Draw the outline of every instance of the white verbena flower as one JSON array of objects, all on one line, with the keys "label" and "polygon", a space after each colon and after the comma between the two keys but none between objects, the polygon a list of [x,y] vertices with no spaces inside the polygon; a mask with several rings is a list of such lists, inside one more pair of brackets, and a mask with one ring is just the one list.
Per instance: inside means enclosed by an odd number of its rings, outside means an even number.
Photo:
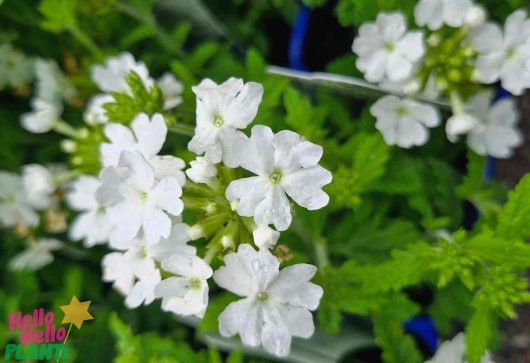
[{"label": "white verbena flower", "polygon": [[35,98],[40,99],[52,104],[60,105],[63,100],[70,101],[76,96],[76,91],[68,81],[56,62],[50,59],[36,59],[34,64],[35,70],[36,85]]},{"label": "white verbena flower", "polygon": [[492,92],[486,91],[475,95],[466,103],[464,112],[453,115],[446,123],[446,132],[449,140],[453,142],[457,140],[459,135],[467,134],[467,142],[469,147],[479,155],[487,155],[498,158],[507,158],[511,156],[515,147],[520,146],[523,140],[521,133],[517,127],[519,116],[514,99],[503,99],[491,104],[492,96]]},{"label": "white verbena flower", "polygon": [[[464,333],[458,333],[452,340],[443,342],[438,348],[434,357],[424,363],[468,363],[465,357],[466,351],[465,337]],[[494,363],[488,351],[481,359],[479,363]]]},{"label": "white verbena flower", "polygon": [[488,84],[493,83],[500,79],[503,87],[515,95],[521,95],[526,88],[530,88],[530,22],[525,11],[519,10],[510,15],[507,19],[504,28],[504,34],[499,25],[491,23],[487,23],[477,27],[470,33],[469,38],[472,45],[479,54],[476,63],[475,77],[480,81]]},{"label": "white verbena flower", "polygon": [[438,30],[444,23],[452,27],[460,27],[464,24],[467,15],[473,8],[473,2],[470,0],[420,0],[417,4],[414,10],[414,15],[416,23],[420,26],[426,26],[432,30]]},{"label": "white verbena flower", "polygon": [[102,183],[96,193],[96,200],[106,207],[108,220],[112,227],[110,241],[129,241],[134,239],[141,231],[147,243],[154,244],[159,242],[162,237],[167,238],[170,233],[172,224],[169,215],[179,216],[183,209],[183,204],[180,198],[182,190],[176,177],[166,177],[157,182],[152,166],[139,154],[124,151],[121,156],[117,167],[112,166],[104,168],[100,177]]},{"label": "white verbena flower", "polygon": [[275,246],[280,236],[279,232],[271,228],[266,225],[260,225],[252,232],[255,245],[259,248],[266,248],[270,249]]},{"label": "white verbena flower", "polygon": [[114,102],[114,97],[108,94],[98,94],[100,95],[93,96],[88,102],[86,110],[84,114],[84,119],[86,123],[91,125],[98,124],[106,124],[108,121],[108,117],[106,116],[106,112],[102,105]]},{"label": "white verbena flower", "polygon": [[33,63],[29,57],[17,50],[10,44],[0,44],[0,89],[3,89],[8,86],[13,87],[18,87],[30,82],[33,76]]},{"label": "white verbena flower", "polygon": [[193,182],[198,183],[202,183],[207,184],[211,182],[213,178],[217,175],[217,169],[215,165],[210,162],[204,157],[196,157],[196,159],[190,162],[190,168],[186,170],[186,174]]},{"label": "white verbena flower", "polygon": [[143,304],[148,305],[155,299],[154,288],[161,280],[160,272],[156,267],[153,260],[147,259],[139,261],[134,259],[134,255],[131,253],[112,252],[104,256],[102,260],[102,265],[103,273],[102,278],[104,282],[113,282],[113,287],[126,297],[125,304],[128,308],[133,309]]},{"label": "white verbena flower", "polygon": [[21,123],[23,128],[32,133],[45,133],[51,130],[59,119],[62,112],[62,106],[55,103],[44,100],[45,99],[34,98],[31,102],[33,111],[25,113],[21,116]]},{"label": "white verbena flower", "polygon": [[219,86],[210,79],[203,80],[199,85],[192,88],[197,97],[196,117],[197,123],[194,136],[188,145],[189,150],[199,155],[203,154],[210,162],[215,163],[221,162],[230,167],[237,167],[233,147],[236,140],[242,137],[238,130],[246,128],[252,121],[256,115],[263,93],[263,85],[253,82],[244,83],[241,79],[231,78]]},{"label": "white verbena flower", "polygon": [[58,240],[49,238],[47,239],[41,239],[31,244],[31,246],[26,250],[14,256],[9,262],[9,269],[13,271],[29,270],[34,271],[45,266],[54,261],[53,251],[60,249],[64,244]]},{"label": "white verbena flower", "polygon": [[332,178],[331,173],[317,164],[323,155],[322,147],[304,140],[296,133],[289,131],[284,131],[274,134],[270,128],[266,126],[257,125],[252,128],[251,137],[242,141],[239,164],[243,168],[252,172],[255,176],[232,181],[226,191],[226,196],[229,201],[239,200],[236,209],[239,215],[249,217],[253,215],[257,225],[264,225],[273,224],[277,230],[282,231],[288,228],[292,219],[288,195],[298,204],[309,210],[316,210],[325,206],[329,201],[329,197],[321,188],[330,183]]},{"label": "white verbena flower", "polygon": [[71,188],[66,197],[67,202],[72,209],[81,213],[76,218],[70,227],[69,235],[72,240],[84,240],[84,245],[88,248],[98,244],[104,243],[108,240],[110,232],[110,226],[106,218],[106,212],[104,206],[97,202],[96,197],[96,192],[101,184],[98,178],[91,176],[85,175],[80,177],[72,184]]},{"label": "white verbena flower", "polygon": [[164,101],[164,110],[168,110],[174,108],[182,103],[182,99],[181,95],[183,91],[183,87],[182,83],[177,80],[172,73],[166,72],[157,80],[157,84],[161,91],[163,95]]},{"label": "white verbena flower", "polygon": [[439,112],[432,106],[408,99],[401,99],[395,96],[389,95],[381,98],[370,108],[370,112],[377,120],[375,126],[382,134],[387,144],[406,148],[423,145],[428,141],[429,135],[428,128],[435,127],[441,123]]},{"label": "white verbena flower", "polygon": [[22,178],[24,190],[28,202],[34,209],[45,209],[50,207],[52,202],[51,196],[55,192],[56,187],[52,173],[44,166],[37,164],[30,164],[24,166],[22,170]]},{"label": "white verbena flower", "polygon": [[166,139],[167,133],[167,127],[162,114],[154,114],[150,120],[148,114],[142,113],[135,117],[131,124],[131,129],[121,124],[111,123],[105,126],[104,133],[106,137],[110,140],[110,143],[102,143],[100,147],[102,162],[103,166],[116,166],[123,151],[127,151],[139,153],[148,161],[155,157],[161,149]]},{"label": "white verbena flower", "polygon": [[102,263],[103,271],[103,280],[107,282],[113,282],[114,288],[127,297],[125,303],[130,308],[135,308],[143,303],[148,304],[155,299],[155,287],[161,279],[159,270],[155,264],[170,256],[176,255],[189,256],[195,255],[195,247],[188,246],[189,237],[187,232],[188,226],[182,223],[177,223],[172,229],[170,236],[156,244],[148,244],[144,239],[138,238],[128,243],[116,244],[110,246],[124,252],[113,252],[105,256]]},{"label": "white verbena flower", "polygon": [[243,343],[250,346],[258,346],[262,344],[267,351],[278,356],[288,356],[290,349],[291,340],[293,336],[308,338],[313,335],[314,329],[311,311],[316,309],[323,294],[322,288],[310,282],[316,271],[314,266],[307,264],[296,264],[279,271],[279,262],[266,248],[255,251],[249,244],[240,244],[237,253],[231,253],[225,256],[225,266],[218,269],[214,274],[214,280],[219,286],[244,298],[229,305],[219,316],[219,328],[221,335],[228,337],[239,334]]},{"label": "white verbena flower", "polygon": [[185,316],[194,315],[200,318],[204,316],[208,303],[208,286],[207,281],[212,275],[212,269],[205,261],[196,256],[190,256],[174,255],[167,258],[162,261],[162,269],[177,275],[163,280],[155,287],[155,296],[162,299],[162,309],[166,311],[170,311],[176,314]]},{"label": "white verbena flower", "polygon": [[359,70],[363,72],[366,79],[371,82],[380,82],[386,78],[394,82],[403,80],[410,76],[413,70],[413,65],[422,58],[425,52],[423,33],[418,31],[413,31],[407,32],[407,26],[404,16],[400,13],[380,13],[374,23],[367,23],[362,25],[359,29],[358,37],[353,42],[352,49],[358,56],[356,65]]},{"label": "white verbena flower", "polygon": [[130,88],[127,83],[125,77],[132,71],[136,72],[143,82],[146,87],[149,88],[154,84],[153,80],[149,77],[149,72],[146,66],[143,62],[138,62],[134,59],[133,55],[127,52],[123,52],[119,56],[111,57],[106,60],[104,65],[95,65],[92,69],[91,75],[92,79],[102,91],[109,92],[125,92],[130,93]]},{"label": "white verbena flower", "polygon": [[39,217],[30,204],[27,198],[23,184],[22,178],[18,175],[10,172],[0,171],[0,225],[7,227],[13,227],[18,223],[22,223],[31,226],[36,226],[39,222]]}]

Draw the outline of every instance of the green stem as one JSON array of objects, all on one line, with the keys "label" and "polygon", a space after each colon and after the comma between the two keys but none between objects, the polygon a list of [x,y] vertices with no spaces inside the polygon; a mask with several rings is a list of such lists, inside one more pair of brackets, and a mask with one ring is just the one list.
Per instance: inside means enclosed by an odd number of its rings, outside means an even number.
[{"label": "green stem", "polygon": [[53,130],[56,131],[56,132],[69,137],[73,138],[77,138],[81,135],[79,135],[79,131],[74,128],[63,120],[58,120],[54,123]]},{"label": "green stem", "polygon": [[175,47],[175,44],[170,36],[160,27],[159,27],[151,13],[144,13],[137,9],[122,1],[118,1],[116,5],[118,10],[127,15],[135,19],[151,29],[158,40],[161,46],[167,51],[171,53],[176,55],[183,56],[182,51],[177,47]]},{"label": "green stem", "polygon": [[186,136],[193,136],[194,134],[195,133],[193,128],[187,125],[179,124],[177,124],[167,128],[169,131],[174,133]]},{"label": "green stem", "polygon": [[451,91],[450,97],[451,105],[453,113],[456,115],[464,113],[464,106],[461,98],[457,91],[453,91],[452,93]]},{"label": "green stem", "polygon": [[83,32],[80,28],[76,27],[69,27],[68,30],[74,37],[80,43],[88,49],[94,56],[98,57],[98,58],[102,56],[102,52],[99,48],[87,34]]},{"label": "green stem", "polygon": [[216,243],[209,248],[208,248],[207,252],[204,258],[203,259],[206,263],[210,265],[213,259],[217,254],[220,250],[221,247],[219,243]]},{"label": "green stem", "polygon": [[327,243],[325,239],[321,238],[317,240],[314,240],[314,244],[316,261],[318,267],[320,271],[324,271],[322,270],[329,265],[330,265],[327,248]]}]

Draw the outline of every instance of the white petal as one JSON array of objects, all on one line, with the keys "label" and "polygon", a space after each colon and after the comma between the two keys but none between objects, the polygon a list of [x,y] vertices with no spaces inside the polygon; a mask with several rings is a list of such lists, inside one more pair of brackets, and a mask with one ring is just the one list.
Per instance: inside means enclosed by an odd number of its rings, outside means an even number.
[{"label": "white petal", "polygon": [[272,282],[269,288],[275,299],[292,305],[306,308],[310,310],[316,310],[323,294],[323,289],[319,286],[309,282],[316,272],[316,268],[308,264],[296,264],[283,269],[276,280]]},{"label": "white petal", "polygon": [[321,188],[331,182],[332,176],[330,172],[320,166],[307,169],[303,169],[287,175],[282,180],[282,187],[286,192],[296,203],[309,210],[316,210],[322,208],[327,205],[329,201],[329,197]]},{"label": "white petal", "polygon": [[282,357],[287,357],[290,351],[291,335],[287,323],[277,309],[273,307],[263,308],[263,325],[261,335],[261,339],[265,350],[275,355]]},{"label": "white petal", "polygon": [[140,113],[132,122],[132,128],[138,141],[139,149],[144,157],[149,160],[159,153],[165,141],[167,133],[167,127],[164,119],[161,114],[154,114],[150,120],[148,115],[144,113]]},{"label": "white petal", "polygon": [[225,119],[228,124],[236,128],[243,129],[247,127],[257,114],[258,108],[261,102],[263,93],[263,87],[261,84],[254,82],[247,82],[232,102],[229,105],[224,114]]},{"label": "white petal", "polygon": [[149,161],[154,171],[155,175],[155,179],[160,180],[170,176],[177,178],[178,182],[181,187],[185,184],[186,180],[186,176],[182,170],[185,166],[185,163],[182,159],[169,155],[156,156]]},{"label": "white petal", "polygon": [[182,189],[177,178],[173,177],[166,177],[156,184],[156,185],[149,195],[149,199],[156,207],[164,210],[173,215],[177,216],[181,214],[183,210],[183,204],[180,198],[182,194]]},{"label": "white petal", "polygon": [[218,316],[219,326],[219,331],[222,336],[229,337],[239,333],[242,341],[245,345],[252,346],[260,346],[261,338],[262,317],[257,307],[251,299],[243,299],[232,303]]},{"label": "white petal", "polygon": [[166,238],[169,236],[171,229],[171,219],[161,210],[156,208],[150,207],[152,208],[145,208],[143,212],[143,218],[142,223],[143,231],[145,239],[148,244],[154,244],[158,243],[162,237]]},{"label": "white petal", "polygon": [[238,214],[249,217],[255,215],[256,208],[266,195],[271,187],[271,183],[264,177],[256,176],[254,177],[245,178],[237,180],[231,182],[226,190],[226,198],[230,201],[239,200],[237,207]]},{"label": "white petal", "polygon": [[273,224],[278,231],[283,231],[287,229],[291,223],[292,219],[289,201],[288,200],[282,188],[278,185],[273,185],[267,192],[264,199],[260,201],[255,210],[254,216],[257,224]]}]

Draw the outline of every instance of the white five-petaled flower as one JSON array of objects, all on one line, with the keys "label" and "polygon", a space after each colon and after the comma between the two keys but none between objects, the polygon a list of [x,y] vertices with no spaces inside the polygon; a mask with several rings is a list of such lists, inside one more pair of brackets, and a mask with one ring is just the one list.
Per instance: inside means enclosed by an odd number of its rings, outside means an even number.
[{"label": "white five-petaled flower", "polygon": [[146,113],[140,113],[133,121],[131,125],[132,130],[124,125],[112,123],[105,126],[104,133],[111,143],[102,143],[100,146],[101,158],[104,166],[116,166],[123,151],[127,151],[141,154],[150,164],[154,168],[155,178],[159,180],[169,176],[173,176],[177,178],[182,187],[185,182],[185,173],[181,170],[186,166],[182,159],[169,155],[159,156],[158,153],[161,149],[165,141],[167,133],[167,127],[164,119],[161,114],[155,114],[150,118]]},{"label": "white five-petaled flower", "polygon": [[166,311],[170,311],[176,314],[185,316],[194,315],[200,318],[204,316],[208,303],[208,286],[207,281],[212,275],[212,269],[205,261],[196,256],[190,256],[174,255],[167,258],[162,261],[162,269],[177,275],[166,279],[159,283],[155,289],[155,296],[162,299],[162,309]]},{"label": "white five-petaled flower", "polygon": [[395,96],[384,96],[377,101],[369,110],[377,120],[375,126],[382,134],[387,144],[407,148],[414,146],[419,146],[425,144],[429,137],[429,133],[428,128],[440,125],[440,116],[437,110],[432,106],[408,99],[401,99]]},{"label": "white five-petaled flower", "polygon": [[54,261],[53,251],[60,249],[64,245],[61,241],[49,238],[47,239],[41,239],[32,243],[29,248],[13,257],[9,262],[9,269],[13,271],[27,270],[34,271],[45,266]]},{"label": "white five-petaled flower", "polygon": [[125,303],[130,308],[135,308],[143,303],[148,304],[155,299],[155,287],[161,280],[160,273],[155,264],[172,255],[181,255],[186,256],[195,254],[195,248],[187,245],[189,238],[187,232],[188,226],[182,223],[177,223],[172,229],[170,236],[156,244],[147,244],[144,239],[137,238],[127,243],[111,244],[111,247],[124,252],[113,252],[105,256],[102,262],[103,274],[103,281],[112,282],[114,287],[122,294],[127,296]]},{"label": "white five-petaled flower", "polygon": [[470,99],[465,106],[464,112],[453,115],[446,123],[446,132],[449,140],[453,142],[457,140],[459,135],[467,134],[467,142],[469,147],[479,155],[487,155],[498,158],[507,158],[511,156],[514,148],[520,145],[523,140],[521,133],[517,127],[519,116],[516,106],[515,101],[510,98],[500,100],[491,105],[492,93],[487,91],[476,94]]},{"label": "white five-petaled flower", "polygon": [[73,99],[76,94],[76,91],[68,81],[56,62],[50,59],[36,59],[34,64],[35,70],[36,85],[35,98],[43,100],[49,103],[57,104],[61,104],[63,100],[69,101]]},{"label": "white five-petaled flower", "polygon": [[81,212],[75,219],[70,228],[69,235],[72,240],[84,240],[84,244],[87,248],[107,242],[110,231],[110,226],[107,221],[106,216],[106,212],[104,206],[98,203],[95,195],[97,190],[101,184],[98,178],[86,175],[80,177],[72,184],[71,189],[67,195],[66,199],[70,207],[74,210]]},{"label": "white five-petaled flower", "polygon": [[513,94],[517,95],[521,95],[526,88],[530,88],[530,22],[525,11],[519,10],[510,15],[507,19],[504,28],[504,33],[497,24],[487,23],[477,27],[470,34],[469,38],[472,45],[479,53],[476,63],[476,78],[482,82],[488,83],[493,83],[500,79],[502,86]]},{"label": "white five-petaled flower", "polygon": [[33,111],[25,113],[21,116],[21,125],[28,131],[34,133],[45,133],[51,130],[59,119],[62,112],[62,106],[52,102],[37,98],[33,98],[31,102]]},{"label": "white five-petaled flower", "polygon": [[18,223],[23,223],[30,226],[36,226],[39,222],[39,217],[29,202],[24,188],[23,187],[23,179],[18,175],[10,172],[0,171],[0,226],[9,227],[13,227]]},{"label": "white five-petaled flower", "polygon": [[115,101],[113,96],[106,94],[100,94],[92,97],[88,102],[86,110],[84,114],[84,119],[86,123],[91,125],[96,124],[106,124],[108,121],[108,117],[106,116],[106,112],[103,106],[108,103],[112,103]]},{"label": "white five-petaled flower", "polygon": [[151,87],[154,82],[150,77],[146,65],[142,62],[137,62],[131,54],[127,52],[123,52],[119,56],[108,58],[104,65],[97,65],[92,68],[92,79],[102,91],[109,92],[131,92],[125,78],[132,71],[136,72],[147,88]]},{"label": "white five-petaled flower", "polygon": [[23,184],[27,199],[31,206],[36,209],[45,209],[50,207],[52,203],[52,193],[55,193],[56,187],[52,173],[44,166],[37,164],[31,164],[23,166],[22,175]]},{"label": "white five-petaled flower", "polygon": [[423,38],[423,33],[416,31],[407,32],[407,26],[404,16],[400,13],[380,13],[374,23],[363,24],[359,29],[358,37],[353,42],[352,49],[358,56],[356,65],[359,70],[363,72],[366,79],[371,82],[381,82],[386,78],[394,82],[403,80],[409,77],[413,71],[413,67],[423,56],[425,52],[425,48]]},{"label": "white five-petaled flower", "polygon": [[143,304],[148,305],[155,299],[154,288],[161,280],[160,272],[156,267],[153,259],[136,259],[133,252],[129,253],[113,252],[104,256],[102,260],[102,265],[103,273],[102,278],[104,282],[113,282],[113,287],[126,297],[125,304],[128,308],[133,309]]},{"label": "white five-petaled flower", "polygon": [[179,216],[183,209],[183,204],[180,198],[182,190],[177,178],[170,176],[156,181],[154,171],[151,165],[139,154],[123,151],[117,167],[112,166],[104,168],[100,177],[102,183],[96,193],[96,200],[107,208],[107,219],[112,227],[110,237],[111,241],[123,242],[132,241],[141,231],[147,243],[154,244],[160,241],[162,237],[167,238],[170,234],[172,222],[169,215]]},{"label": "white five-petaled flower", "polygon": [[211,182],[213,178],[217,175],[217,169],[215,165],[210,162],[204,157],[196,157],[196,159],[190,162],[190,168],[186,170],[186,174],[193,182],[198,183],[203,183],[207,184]]},{"label": "white five-petaled flower", "polygon": [[310,282],[316,271],[314,266],[306,264],[296,264],[279,271],[279,262],[266,248],[255,251],[249,244],[240,244],[237,253],[231,253],[225,256],[225,266],[218,269],[214,274],[214,280],[220,286],[244,298],[229,305],[219,316],[219,329],[222,336],[230,336],[239,334],[244,344],[251,346],[258,346],[262,344],[267,351],[278,356],[288,356],[290,349],[291,341],[293,336],[308,338],[314,333],[314,326],[311,311],[316,309],[323,294],[322,288]]},{"label": "white five-petaled flower", "polygon": [[323,153],[322,147],[304,140],[296,133],[289,131],[284,131],[274,134],[270,128],[266,126],[257,125],[252,128],[251,137],[240,142],[239,162],[241,167],[252,172],[255,176],[232,181],[226,191],[226,196],[229,201],[238,201],[236,209],[239,215],[249,217],[253,215],[257,225],[264,225],[273,224],[277,230],[282,231],[288,228],[292,219],[290,205],[287,196],[288,194],[296,203],[309,210],[317,210],[328,204],[330,198],[321,188],[331,182],[332,177],[330,172],[318,165]]},{"label": "white five-petaled flower", "polygon": [[162,114],[154,114],[150,120],[148,114],[142,113],[135,117],[131,124],[131,129],[123,125],[114,123],[106,125],[104,131],[105,135],[110,141],[110,143],[102,143],[100,147],[102,162],[103,166],[116,166],[123,151],[127,151],[140,153],[145,159],[150,160],[156,156],[161,149],[165,141],[167,133],[167,128]]},{"label": "white five-petaled flower", "polygon": [[[434,357],[424,363],[466,363],[467,361],[465,356],[466,354],[466,348],[465,337],[464,333],[458,333],[452,340],[443,342],[438,348]],[[480,363],[494,363],[490,355],[487,351],[484,356],[481,358]]]},{"label": "white five-petaled flower", "polygon": [[247,128],[256,115],[263,93],[263,85],[253,82],[244,83],[242,79],[231,78],[219,86],[210,79],[205,79],[198,85],[192,88],[197,97],[197,104],[196,113],[197,123],[194,136],[188,145],[189,150],[199,155],[203,154],[210,162],[215,163],[221,162],[230,167],[237,167],[236,152],[233,148],[237,140],[244,136],[237,130]]},{"label": "white five-petaled flower", "polygon": [[164,101],[164,110],[168,110],[173,108],[179,105],[182,101],[181,95],[183,91],[183,87],[182,83],[175,78],[172,73],[166,72],[157,80],[157,85],[160,89],[163,95]]},{"label": "white five-petaled flower", "polygon": [[420,26],[426,25],[430,30],[437,30],[441,28],[444,23],[452,27],[459,27],[463,25],[466,20],[466,17],[473,8],[473,4],[471,0],[420,0],[414,10],[414,15],[416,23]]}]

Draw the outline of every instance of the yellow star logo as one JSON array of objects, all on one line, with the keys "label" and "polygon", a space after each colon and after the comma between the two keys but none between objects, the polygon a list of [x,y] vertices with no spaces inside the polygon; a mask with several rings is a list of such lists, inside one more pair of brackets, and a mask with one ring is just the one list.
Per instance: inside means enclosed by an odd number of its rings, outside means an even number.
[{"label": "yellow star logo", "polygon": [[81,328],[82,324],[85,320],[91,320],[95,318],[87,311],[91,302],[90,300],[82,302],[79,301],[76,296],[73,296],[71,300],[69,305],[60,306],[61,310],[65,313],[65,315],[62,321],[62,324],[68,323],[73,324],[79,329]]}]

